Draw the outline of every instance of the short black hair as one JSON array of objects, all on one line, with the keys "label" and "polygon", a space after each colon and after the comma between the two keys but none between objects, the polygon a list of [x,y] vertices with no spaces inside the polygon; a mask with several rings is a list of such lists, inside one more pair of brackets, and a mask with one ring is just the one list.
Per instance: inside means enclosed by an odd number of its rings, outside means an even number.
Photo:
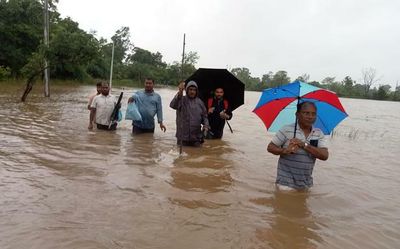
[{"label": "short black hair", "polygon": [[303,101],[305,102],[301,102],[297,104],[297,112],[301,111],[301,109],[302,109],[304,105],[310,105],[314,106],[315,110],[317,110],[317,108],[314,102],[308,101]]},{"label": "short black hair", "polygon": [[148,81],[152,81],[154,83],[155,82],[153,78],[149,77],[145,77],[145,81],[148,80]]},{"label": "short black hair", "polygon": [[96,85],[97,87],[101,87],[102,85],[102,81],[100,81],[96,83]]}]

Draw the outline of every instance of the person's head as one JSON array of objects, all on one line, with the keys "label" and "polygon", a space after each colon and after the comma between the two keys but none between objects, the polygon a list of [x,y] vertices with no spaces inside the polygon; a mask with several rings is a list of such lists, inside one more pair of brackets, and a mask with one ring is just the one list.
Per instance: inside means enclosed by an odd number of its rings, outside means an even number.
[{"label": "person's head", "polygon": [[223,88],[216,88],[214,94],[215,94],[215,98],[219,99],[223,98],[224,94],[224,92]]},{"label": "person's head", "polygon": [[311,127],[314,123],[316,120],[316,115],[317,110],[315,104],[312,102],[304,101],[306,102],[302,102],[297,105],[297,109],[296,116],[298,120],[299,125],[305,127]]},{"label": "person's head", "polygon": [[101,90],[102,82],[99,82],[96,84],[97,94],[101,94]]},{"label": "person's head", "polygon": [[106,82],[102,82],[101,87],[101,91],[102,95],[107,96],[109,93],[109,89],[110,91],[109,86],[110,85]]},{"label": "person's head", "polygon": [[198,87],[196,82],[194,81],[189,81],[186,86],[186,93],[189,98],[195,98],[197,95]]},{"label": "person's head", "polygon": [[148,92],[152,92],[154,88],[154,80],[151,78],[145,78],[145,91]]}]

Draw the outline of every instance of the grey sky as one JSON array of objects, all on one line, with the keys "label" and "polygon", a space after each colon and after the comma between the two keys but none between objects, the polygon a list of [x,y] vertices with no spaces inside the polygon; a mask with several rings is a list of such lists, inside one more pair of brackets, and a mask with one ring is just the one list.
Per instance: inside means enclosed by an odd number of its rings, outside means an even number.
[{"label": "grey sky", "polygon": [[204,0],[200,1],[190,0],[149,0],[145,1],[131,0],[59,0],[58,9],[63,17],[69,16],[80,24],[81,28],[88,31],[95,30],[99,36],[109,39],[122,26],[130,27],[133,44],[153,52],[159,51],[163,54],[165,62],[179,61],[181,56],[183,32],[187,37],[187,51],[196,51],[201,56],[197,67],[218,67],[223,68],[248,67],[254,77],[260,77],[269,71],[286,70],[293,81],[297,76],[307,73],[311,76],[311,80],[319,81],[328,76],[341,80],[347,75],[360,82],[362,68],[373,67],[381,78],[380,84],[400,85],[400,72],[398,68],[400,57],[400,0],[283,0],[279,1],[265,0]]}]

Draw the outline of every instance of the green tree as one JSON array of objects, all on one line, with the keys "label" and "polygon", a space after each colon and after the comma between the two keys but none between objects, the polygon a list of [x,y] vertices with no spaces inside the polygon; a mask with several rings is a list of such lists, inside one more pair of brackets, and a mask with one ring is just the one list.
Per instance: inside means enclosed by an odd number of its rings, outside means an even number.
[{"label": "green tree", "polygon": [[234,75],[245,84],[245,88],[248,90],[255,90],[260,82],[260,79],[258,78],[252,77],[249,69],[244,67],[242,68],[233,68],[230,72]]},{"label": "green tree", "polygon": [[290,76],[289,78],[286,71],[279,71],[274,74],[272,79],[271,81],[271,85],[272,87],[281,86],[289,83],[290,81]]},{"label": "green tree", "polygon": [[304,74],[302,75],[297,77],[297,80],[299,80],[306,83],[309,81],[310,77],[310,75],[308,74]]},{"label": "green tree", "polygon": [[386,84],[387,85],[380,85],[377,90],[373,95],[374,99],[380,100],[384,100],[388,99],[390,92],[391,86]]},{"label": "green tree", "polygon": [[137,47],[133,48],[133,54],[129,56],[128,61],[131,63],[127,66],[128,68],[127,77],[131,79],[135,79],[141,82],[144,80],[144,77],[151,77],[157,81],[155,82],[160,82],[165,83],[166,73],[166,68],[167,64],[162,61],[162,54],[159,52],[153,53],[147,50]]},{"label": "green tree", "polygon": [[136,46],[133,50],[133,54],[129,56],[129,57],[128,61],[132,63],[138,63],[150,65],[156,67],[160,67],[165,68],[167,64],[162,61],[162,54],[159,52],[153,53],[147,50],[137,47]]},{"label": "green tree", "polygon": [[264,89],[270,88],[272,86],[271,84],[273,76],[273,72],[271,71],[270,71],[267,73],[262,75],[261,81],[259,85],[256,90],[260,91]]},{"label": "green tree", "polygon": [[0,66],[0,81],[8,78],[11,76],[11,71],[9,67],[6,67]]},{"label": "green tree", "polygon": [[312,82],[308,82],[308,84],[318,87],[322,88],[320,87],[322,87],[321,83],[320,83],[317,81],[310,81]]},{"label": "green tree", "polygon": [[[131,41],[130,31],[129,27],[120,27],[122,28],[118,29],[111,39],[114,44],[114,61],[116,64],[120,64],[124,63],[126,58],[128,58],[131,53],[134,46],[132,42]],[[109,44],[110,48],[106,50],[109,54],[111,59],[112,45],[113,44]]]},{"label": "green tree", "polygon": [[350,76],[346,76],[342,81],[342,84],[344,88],[343,91],[346,97],[347,96],[352,96],[353,94],[353,85],[355,85],[355,81],[352,80]]},{"label": "green tree", "polygon": [[2,66],[10,68],[12,76],[16,77],[20,75],[20,71],[27,62],[32,53],[36,51],[41,41],[43,33],[43,10],[40,2],[33,0],[0,0],[0,66]]},{"label": "green tree", "polygon": [[77,23],[68,18],[64,19],[60,19],[57,24],[53,29],[50,38],[50,44],[48,53],[48,57],[50,60],[50,66],[52,70],[52,74],[58,78],[67,79],[83,79],[88,76],[86,72],[87,68],[94,58],[97,58],[99,50],[99,43],[95,37],[91,34],[89,34],[79,28]]},{"label": "green tree", "polygon": [[342,82],[339,82],[335,81],[335,77],[327,77],[323,80],[322,81],[322,87],[334,92],[339,96],[344,96],[344,88]]}]

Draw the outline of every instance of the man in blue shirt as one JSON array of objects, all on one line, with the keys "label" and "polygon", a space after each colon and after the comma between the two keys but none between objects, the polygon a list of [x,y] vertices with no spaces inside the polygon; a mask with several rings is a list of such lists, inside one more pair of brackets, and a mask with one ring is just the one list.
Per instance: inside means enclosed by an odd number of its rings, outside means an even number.
[{"label": "man in blue shirt", "polygon": [[163,118],[161,97],[158,93],[154,92],[154,80],[150,78],[145,78],[145,89],[135,92],[132,97],[129,98],[128,103],[135,102],[142,117],[142,121],[133,121],[132,123],[133,127],[132,132],[133,134],[148,133],[154,133],[155,125],[154,118],[157,113],[157,119],[161,130],[165,132],[166,128],[163,123]]}]

